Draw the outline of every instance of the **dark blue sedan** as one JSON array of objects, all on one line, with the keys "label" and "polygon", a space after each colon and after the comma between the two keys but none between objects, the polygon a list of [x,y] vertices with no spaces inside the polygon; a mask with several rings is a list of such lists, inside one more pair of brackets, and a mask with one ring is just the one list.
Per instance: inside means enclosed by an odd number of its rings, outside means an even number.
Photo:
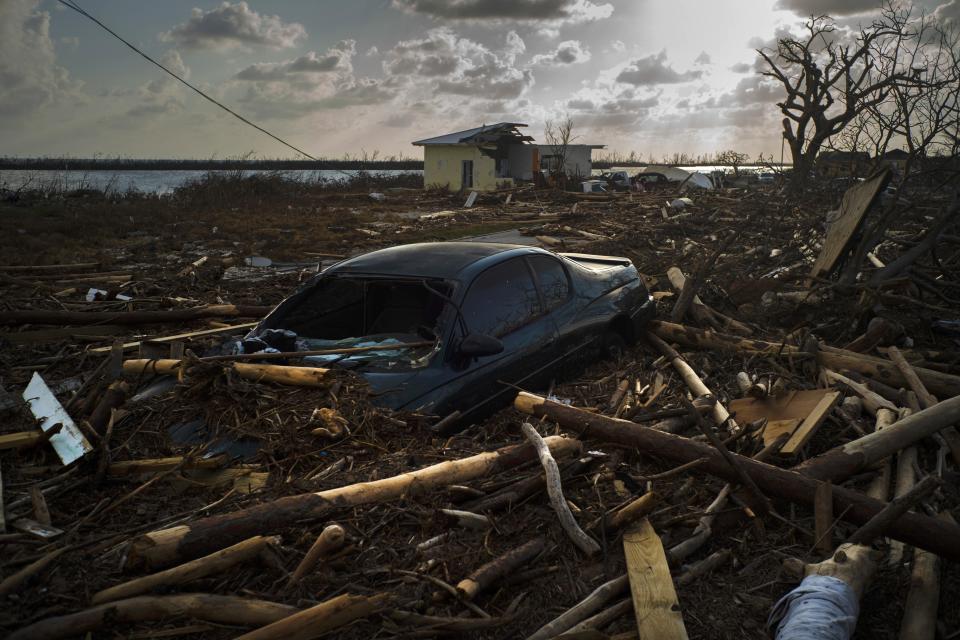
[{"label": "dark blue sedan", "polygon": [[535,390],[546,386],[559,372],[624,348],[654,313],[654,303],[629,258],[574,254],[557,254],[533,247],[492,243],[450,242],[405,245],[384,249],[339,262],[311,279],[265,318],[242,343],[246,353],[262,350],[297,351],[367,348],[359,352],[305,357],[306,363],[352,369],[369,381],[378,405],[455,419],[444,420],[444,426],[464,426],[509,403],[518,387]]}]

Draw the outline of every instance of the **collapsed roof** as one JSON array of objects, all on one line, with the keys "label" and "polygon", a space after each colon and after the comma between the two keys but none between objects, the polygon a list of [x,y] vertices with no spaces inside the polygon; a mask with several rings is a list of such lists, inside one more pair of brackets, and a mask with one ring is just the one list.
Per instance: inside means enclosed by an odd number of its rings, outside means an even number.
[{"label": "collapsed roof", "polygon": [[414,141],[413,145],[421,146],[440,145],[496,145],[503,142],[510,142],[523,143],[533,141],[533,137],[524,135],[517,129],[521,127],[529,126],[522,123],[502,122],[430,138]]}]

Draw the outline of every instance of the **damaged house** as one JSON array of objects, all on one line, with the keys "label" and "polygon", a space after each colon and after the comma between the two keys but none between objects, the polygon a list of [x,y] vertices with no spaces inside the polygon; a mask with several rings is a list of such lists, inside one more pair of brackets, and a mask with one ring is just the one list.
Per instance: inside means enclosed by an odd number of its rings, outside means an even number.
[{"label": "damaged house", "polygon": [[533,143],[534,139],[520,132],[518,128],[528,126],[522,123],[502,122],[416,141],[411,144],[424,147],[424,185],[445,187],[453,191],[469,190],[488,191],[513,184],[517,181],[530,181],[543,171],[554,173],[563,163],[563,172],[571,176],[590,176],[592,169],[591,151],[605,145],[571,144],[561,148]]}]

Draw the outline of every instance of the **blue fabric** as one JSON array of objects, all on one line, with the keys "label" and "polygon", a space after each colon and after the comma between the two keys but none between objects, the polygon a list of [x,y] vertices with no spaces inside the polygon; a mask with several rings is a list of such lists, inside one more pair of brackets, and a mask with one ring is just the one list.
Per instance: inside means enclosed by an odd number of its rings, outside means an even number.
[{"label": "blue fabric", "polygon": [[767,622],[767,628],[774,632],[775,640],[848,640],[853,634],[859,613],[859,603],[851,587],[843,581],[834,577],[813,575],[805,578],[797,587],[780,599],[773,608]]}]

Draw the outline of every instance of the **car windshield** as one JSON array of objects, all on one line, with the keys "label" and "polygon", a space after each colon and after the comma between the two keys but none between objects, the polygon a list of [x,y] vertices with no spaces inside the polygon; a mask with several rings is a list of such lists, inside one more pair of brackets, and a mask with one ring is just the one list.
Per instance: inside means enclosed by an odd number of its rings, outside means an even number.
[{"label": "car windshield", "polygon": [[[294,334],[295,350],[306,351],[362,348],[362,351],[305,357],[316,364],[336,363],[349,368],[361,365],[383,367],[422,366],[439,348],[438,327],[451,287],[443,281],[332,276],[322,279],[291,301],[288,308],[270,322],[270,328]],[[420,345],[413,348],[397,348],[401,345],[414,343]]]}]

